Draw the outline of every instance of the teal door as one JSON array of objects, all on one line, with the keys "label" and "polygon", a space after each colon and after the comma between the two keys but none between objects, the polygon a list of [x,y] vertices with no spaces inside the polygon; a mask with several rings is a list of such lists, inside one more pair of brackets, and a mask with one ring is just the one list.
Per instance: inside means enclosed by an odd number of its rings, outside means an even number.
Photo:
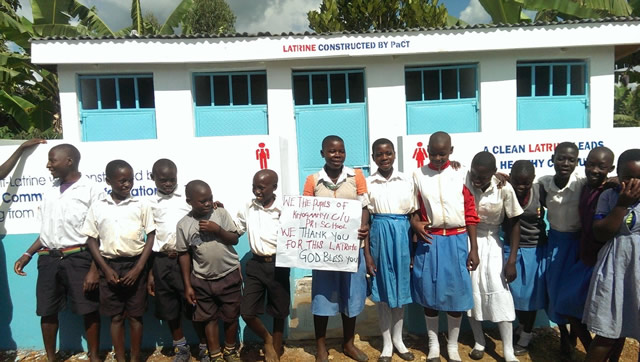
[{"label": "teal door", "polygon": [[367,175],[369,168],[369,144],[367,126],[367,115],[364,76],[364,70],[344,70],[334,71],[293,72],[293,88],[295,107],[299,170],[300,190],[302,190],[306,177],[323,167],[324,161],[320,154],[322,140],[329,135],[338,135],[344,140],[347,155],[345,165],[354,168],[361,168]]}]

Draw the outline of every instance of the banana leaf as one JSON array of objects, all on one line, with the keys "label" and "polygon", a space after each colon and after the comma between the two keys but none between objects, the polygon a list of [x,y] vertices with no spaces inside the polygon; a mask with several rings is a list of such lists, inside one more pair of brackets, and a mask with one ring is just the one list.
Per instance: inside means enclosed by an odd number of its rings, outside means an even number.
[{"label": "banana leaf", "polygon": [[31,124],[29,114],[35,108],[34,104],[18,96],[12,96],[3,90],[0,90],[0,106],[5,112],[13,117],[16,121],[23,129],[28,130]]},{"label": "banana leaf", "polygon": [[137,31],[138,35],[142,36],[144,29],[144,23],[142,11],[141,6],[141,0],[132,0],[131,11],[132,29]]},{"label": "banana leaf", "polygon": [[68,24],[70,19],[68,15],[66,14],[72,7],[74,0],[31,0],[31,5],[34,25],[53,24]]},{"label": "banana leaf", "polygon": [[193,0],[182,0],[178,5],[172,12],[166,20],[164,24],[159,31],[159,34],[168,35],[174,34],[174,28],[180,27],[180,24],[192,5]]},{"label": "banana leaf", "polygon": [[76,17],[80,18],[80,23],[89,29],[89,30],[97,35],[109,35],[113,36],[114,33],[111,29],[98,15],[95,10],[87,7],[77,1],[74,1],[70,10],[70,15],[75,18]]},{"label": "banana leaf", "polygon": [[522,5],[518,2],[514,0],[479,0],[480,3],[491,17],[494,24],[503,23],[519,23],[521,20]]}]

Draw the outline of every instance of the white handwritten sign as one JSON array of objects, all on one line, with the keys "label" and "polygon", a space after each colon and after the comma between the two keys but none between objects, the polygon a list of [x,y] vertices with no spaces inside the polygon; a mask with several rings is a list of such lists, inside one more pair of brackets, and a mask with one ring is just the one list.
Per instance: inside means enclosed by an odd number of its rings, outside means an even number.
[{"label": "white handwritten sign", "polygon": [[360,201],[356,200],[302,196],[285,196],[283,200],[283,207],[280,219],[280,230],[278,234],[276,266],[285,267],[295,267],[309,269],[329,270],[353,272],[357,271],[360,243],[357,237],[357,231],[361,225],[362,205]]}]

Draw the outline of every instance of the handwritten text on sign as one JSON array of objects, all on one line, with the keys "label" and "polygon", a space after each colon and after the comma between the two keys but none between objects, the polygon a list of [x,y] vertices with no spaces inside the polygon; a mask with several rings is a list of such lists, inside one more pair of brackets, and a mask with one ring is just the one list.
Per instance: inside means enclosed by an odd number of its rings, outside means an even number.
[{"label": "handwritten text on sign", "polygon": [[280,229],[278,234],[276,266],[295,267],[308,269],[331,270],[353,272],[357,271],[360,242],[356,235],[361,223],[362,207],[361,201],[341,199],[301,196],[284,196],[283,207],[280,219]]}]

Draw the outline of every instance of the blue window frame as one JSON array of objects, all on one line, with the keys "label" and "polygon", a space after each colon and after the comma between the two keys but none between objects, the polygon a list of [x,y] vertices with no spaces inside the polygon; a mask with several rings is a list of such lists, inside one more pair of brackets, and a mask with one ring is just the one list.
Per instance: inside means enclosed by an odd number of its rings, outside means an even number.
[{"label": "blue window frame", "polygon": [[465,64],[463,65],[447,65],[423,67],[409,67],[405,69],[405,85],[407,116],[407,134],[426,134],[441,130],[452,133],[473,132],[479,131],[478,112],[478,81],[476,64]]},{"label": "blue window frame", "polygon": [[293,77],[294,102],[296,106],[362,103],[366,103],[366,95],[364,81],[364,70],[337,70],[335,71],[308,71],[310,72],[298,71],[294,72]]},{"label": "blue window frame", "polygon": [[153,76],[149,74],[138,74],[134,75],[79,75],[79,99],[83,137],[84,141],[151,139],[156,138],[156,127]]},{"label": "blue window frame", "polygon": [[589,94],[588,73],[587,64],[583,61],[561,61],[559,62],[521,62],[517,64],[517,110],[518,118],[517,125],[519,130],[555,129],[570,128],[583,128],[588,127]]},{"label": "blue window frame", "polygon": [[193,99],[195,110],[196,136],[260,135],[268,133],[267,102],[267,84],[265,71],[253,71],[251,72],[197,73],[193,74]]}]

